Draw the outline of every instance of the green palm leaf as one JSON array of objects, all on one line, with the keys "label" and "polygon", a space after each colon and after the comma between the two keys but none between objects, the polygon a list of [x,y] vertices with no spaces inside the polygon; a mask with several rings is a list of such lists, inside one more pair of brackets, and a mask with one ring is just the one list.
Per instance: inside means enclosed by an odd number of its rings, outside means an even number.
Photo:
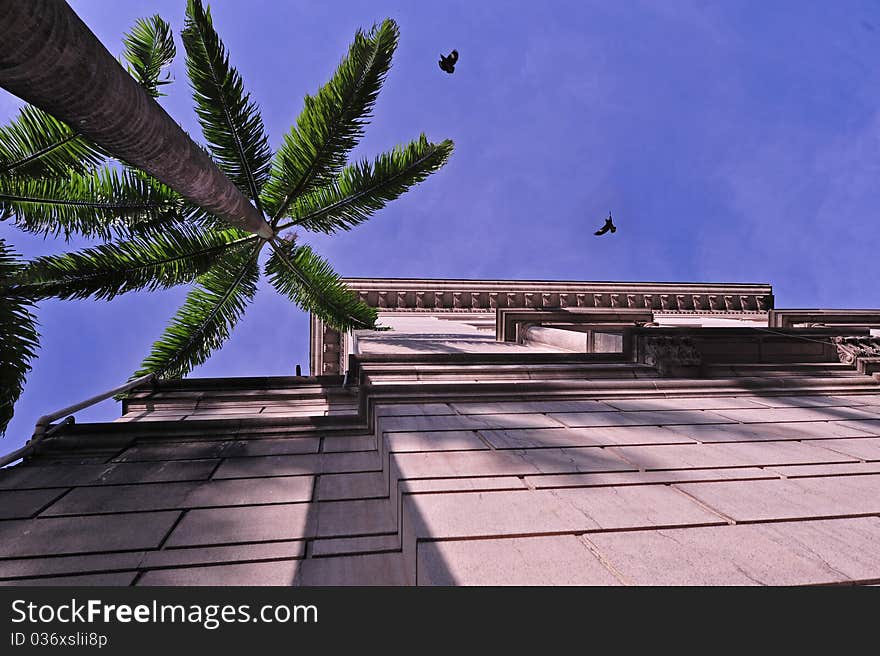
[{"label": "green palm leaf", "polygon": [[0,216],[12,216],[16,225],[25,231],[68,238],[73,234],[109,239],[112,234],[129,234],[148,229],[158,221],[178,220],[181,209],[179,196],[168,187],[137,171],[105,168],[88,174],[70,172],[65,178],[0,178]]},{"label": "green palm leaf", "polygon": [[0,238],[0,437],[4,434],[7,425],[13,414],[13,408],[23,389],[26,375],[31,369],[30,362],[35,356],[39,335],[36,328],[36,322],[30,311],[32,303],[29,299],[14,292],[8,286],[8,280],[19,273],[21,265],[16,259],[14,252]]},{"label": "green palm leaf", "polygon": [[178,226],[148,237],[137,237],[129,241],[101,245],[78,252],[36,258],[23,269],[17,279],[18,291],[32,298],[58,297],[64,299],[95,297],[109,300],[119,294],[144,289],[151,290],[192,282],[207,271],[227,253],[239,250],[245,243],[257,241],[258,237],[236,230],[206,232],[196,227]]},{"label": "green palm leaf", "polygon": [[296,197],[313,189],[332,183],[346,163],[347,154],[357,144],[391,64],[391,60],[399,38],[397,25],[388,18],[379,27],[375,26],[368,34],[358,31],[346,57],[341,63],[333,77],[314,97],[306,96],[304,109],[276,155],[271,178],[264,191],[264,203],[269,214],[275,219],[285,214],[288,206]]},{"label": "green palm leaf", "polygon": [[157,14],[147,19],[138,19],[130,32],[123,37],[124,49],[123,56],[130,66],[130,71],[151,97],[156,98],[163,95],[158,88],[171,82],[170,73],[162,77],[162,72],[174,59],[176,51],[170,25]]},{"label": "green palm leaf", "polygon": [[101,164],[105,158],[100,149],[80,136],[64,123],[39,109],[28,105],[21,108],[18,117],[7,125],[0,128],[0,179],[14,176],[37,177],[66,176],[69,170],[82,173]]},{"label": "green palm leaf", "polygon": [[378,311],[359,300],[357,296],[347,288],[326,260],[322,259],[307,246],[296,246],[294,242],[274,239],[271,243],[274,251],[266,263],[266,272],[276,290],[287,296],[305,311],[313,312],[334,328],[341,330],[374,328]]},{"label": "green palm leaf", "polygon": [[191,292],[160,339],[154,343],[152,350],[132,379],[152,372],[167,378],[183,377],[195,367],[204,362],[228,337],[232,329],[256,293],[259,274],[257,259],[263,241],[259,240],[253,246],[249,243],[234,253],[228,253],[207,272],[198,279],[198,286]]},{"label": "green palm leaf", "polygon": [[271,163],[271,154],[258,108],[245,91],[238,71],[230,65],[226,49],[213,27],[210,10],[204,10],[200,0],[188,0],[186,25],[182,36],[187,55],[186,63],[196,105],[196,111],[211,153],[220,167],[243,193],[259,204],[260,192],[268,177]]},{"label": "green palm leaf", "polygon": [[403,194],[411,187],[422,181],[445,164],[453,150],[453,144],[449,139],[435,145],[429,142],[422,134],[417,141],[378,156],[373,163],[365,161],[344,169],[338,180],[332,184],[300,197],[291,207],[290,215],[293,224],[301,226],[309,230],[331,233],[341,230],[347,230],[367,220],[372,214]]}]

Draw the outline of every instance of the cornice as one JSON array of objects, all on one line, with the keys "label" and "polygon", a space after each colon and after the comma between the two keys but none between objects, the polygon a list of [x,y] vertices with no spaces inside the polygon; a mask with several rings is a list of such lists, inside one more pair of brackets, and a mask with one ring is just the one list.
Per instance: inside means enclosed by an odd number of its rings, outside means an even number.
[{"label": "cornice", "polygon": [[[771,285],[745,283],[631,282],[437,279],[361,278],[345,278],[344,282],[362,301],[384,313],[495,313],[498,309],[553,310],[585,309],[636,310],[661,313],[693,315],[764,317],[773,307],[774,299]],[[345,337],[312,314],[310,325],[310,368],[312,375],[339,375],[345,370]]]},{"label": "cornice", "polygon": [[650,310],[662,312],[703,312],[764,313],[773,308],[772,286],[759,284],[643,283],[631,282],[525,281],[476,281],[472,280],[370,279],[348,278],[343,281],[361,300],[383,312],[421,312],[448,311],[493,312],[499,308],[620,308]]}]

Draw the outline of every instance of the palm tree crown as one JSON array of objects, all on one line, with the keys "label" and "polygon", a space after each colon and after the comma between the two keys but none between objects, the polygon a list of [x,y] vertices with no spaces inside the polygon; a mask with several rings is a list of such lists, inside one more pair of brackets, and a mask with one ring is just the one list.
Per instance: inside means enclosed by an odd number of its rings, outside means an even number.
[{"label": "palm tree crown", "polygon": [[[32,107],[25,107],[15,121],[0,130],[0,215],[26,231],[67,238],[79,234],[106,242],[78,252],[36,258],[25,266],[15,265],[0,245],[0,255],[9,261],[0,290],[6,296],[33,300],[52,297],[109,299],[121,293],[194,283],[194,287],[133,378],[151,372],[164,377],[183,377],[223,343],[255,295],[260,274],[258,258],[267,243],[271,251],[264,268],[271,285],[303,309],[317,314],[336,329],[375,328],[376,312],[348,290],[329,264],[308,246],[277,235],[292,226],[327,234],[350,229],[444,165],[452,151],[452,141],[430,143],[424,136],[367,161],[348,164],[349,151],[358,143],[390,66],[399,36],[396,24],[389,19],[357,35],[330,81],[313,96],[306,96],[304,109],[276,152],[271,151],[260,115],[213,26],[211,14],[198,0],[189,0],[182,38],[186,53],[186,68],[207,150],[217,165],[265,217],[275,235],[270,239],[232,227],[140,170],[118,162],[63,123]],[[125,40],[124,57],[133,76],[156,98],[166,81],[161,71],[175,56],[169,25],[156,16],[139,22]]]}]

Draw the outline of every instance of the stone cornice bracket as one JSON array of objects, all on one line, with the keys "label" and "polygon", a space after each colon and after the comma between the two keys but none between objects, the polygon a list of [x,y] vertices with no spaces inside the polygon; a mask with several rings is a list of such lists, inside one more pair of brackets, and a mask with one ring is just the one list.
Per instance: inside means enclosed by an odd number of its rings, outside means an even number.
[{"label": "stone cornice bracket", "polygon": [[369,279],[347,278],[343,281],[366,303],[385,312],[442,311],[492,312],[497,308],[526,308],[544,309],[566,307],[579,307],[621,309],[643,309],[680,313],[723,312],[737,315],[766,313],[773,305],[772,288],[768,285],[752,284],[648,283],[618,282],[535,281],[504,281],[397,279]]},{"label": "stone cornice bracket", "polygon": [[656,368],[661,376],[679,377],[681,376],[696,377],[703,363],[701,355],[691,338],[682,336],[641,336],[639,347],[639,361]]},{"label": "stone cornice bracket", "polygon": [[831,338],[837,349],[837,354],[841,363],[854,366],[861,374],[872,375],[880,381],[880,337],[858,336],[840,336]]}]

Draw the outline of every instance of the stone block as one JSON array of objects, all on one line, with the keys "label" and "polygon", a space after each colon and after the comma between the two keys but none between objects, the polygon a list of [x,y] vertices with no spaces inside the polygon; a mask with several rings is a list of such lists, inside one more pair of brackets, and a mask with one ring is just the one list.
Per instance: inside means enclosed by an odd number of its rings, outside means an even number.
[{"label": "stone block", "polygon": [[580,449],[534,449],[519,451],[488,451],[416,453],[395,454],[393,458],[394,476],[403,479],[419,478],[509,476],[557,472],[602,471],[617,471],[633,468],[606,450],[593,448]]},{"label": "stone block", "polygon": [[855,434],[852,436],[860,436],[860,434],[865,434],[877,436],[880,436],[880,420],[847,420],[834,423],[846,428],[857,432],[859,434]]},{"label": "stone block", "polygon": [[826,463],[846,461],[847,457],[822,448],[795,441],[773,441],[712,444],[648,446],[630,447],[614,447],[607,449],[640,469],[649,470],[738,467],[749,466],[765,466],[789,464]]},{"label": "stone block", "polygon": [[388,497],[388,488],[381,472],[369,472],[367,473],[330,474],[320,476],[318,481],[317,498],[321,501]]},{"label": "stone block", "polygon": [[500,476],[498,477],[451,478],[400,480],[399,485],[399,492],[406,494],[429,493],[464,491],[518,490],[523,490],[527,487],[521,478],[514,476]]},{"label": "stone block", "polygon": [[433,415],[444,415],[457,414],[447,403],[397,403],[395,404],[377,404],[375,408],[375,416],[379,417]]},{"label": "stone block", "polygon": [[310,500],[313,486],[313,476],[297,476],[293,477],[275,477],[252,479],[236,479],[199,482],[122,486],[82,487],[74,489],[62,499],[45,510],[41,516],[70,515],[189,508],[303,502]]},{"label": "stone block", "polygon": [[454,403],[450,405],[459,413],[465,415],[496,414],[531,413],[572,412],[584,412],[613,411],[614,409],[609,403],[591,400],[581,400],[555,401],[519,401]]},{"label": "stone block", "polygon": [[705,445],[747,460],[756,465],[763,466],[831,463],[853,461],[853,457],[830,449],[816,441],[788,441],[744,442]]},{"label": "stone block", "polygon": [[573,488],[569,489],[411,495],[405,498],[405,507],[409,510],[404,521],[413,521],[417,537],[440,539],[589,531],[725,523],[721,517],[706,510],[692,500],[663,484],[606,488]]},{"label": "stone block", "polygon": [[733,454],[715,449],[709,445],[689,444],[675,445],[611,447],[607,450],[627,461],[635,468],[645,470],[654,470],[741,467],[755,464]]},{"label": "stone block", "polygon": [[315,504],[297,503],[265,506],[243,506],[232,508],[198,509],[188,511],[167,540],[166,547],[231,544],[262,541],[299,540],[314,536],[316,512]]},{"label": "stone block", "polygon": [[323,451],[326,453],[336,453],[356,451],[367,451],[376,449],[376,438],[372,435],[345,436],[327,435],[324,438],[324,446]]},{"label": "stone block", "polygon": [[9,520],[0,522],[0,558],[10,558],[31,556],[56,555],[145,549],[157,547],[180,514],[175,511],[67,518],[43,518],[23,520]]},{"label": "stone block", "polygon": [[853,519],[659,530],[586,535],[584,539],[593,544],[603,557],[630,585],[801,585],[839,583],[876,579],[880,574],[880,551],[876,548],[880,537],[880,521],[876,518]]},{"label": "stone block", "polygon": [[0,490],[0,519],[14,519],[31,517],[48,504],[62,495],[67,490],[54,488],[53,489],[17,490]]},{"label": "stone block", "polygon": [[123,551],[125,552],[99,553],[65,556],[30,557],[18,559],[14,558],[0,560],[0,579],[46,576],[56,576],[90,574],[99,574],[109,571],[136,570],[144,558],[145,551]]},{"label": "stone block", "polygon": [[624,471],[634,469],[629,463],[619,458],[608,449],[601,449],[589,448],[539,449],[531,449],[512,452],[525,461],[533,465],[537,473],[547,474],[552,473],[596,472]]},{"label": "stone block", "polygon": [[782,466],[769,467],[765,471],[778,473],[782,476],[791,478],[869,474],[880,474],[880,462],[867,463],[863,462],[848,463]]},{"label": "stone block", "polygon": [[543,414],[520,414],[459,415],[393,417],[381,418],[379,422],[380,431],[384,433],[395,432],[415,432],[449,430],[465,430],[519,428],[560,427],[560,423]]},{"label": "stone block", "polygon": [[665,427],[651,426],[635,426],[627,427],[522,429],[514,430],[479,431],[480,435],[497,449],[519,449],[557,447],[576,447],[651,444],[692,443],[694,441]]},{"label": "stone block", "polygon": [[238,562],[253,562],[265,560],[284,560],[302,558],[305,554],[305,541],[281,541],[275,542],[240,544],[225,546],[186,548],[170,548],[145,552],[139,566],[144,569],[216,564],[224,564]]},{"label": "stone block", "polygon": [[690,469],[647,471],[629,471],[605,473],[566,474],[531,476],[524,477],[527,485],[536,489],[574,487],[590,487],[659,484],[667,484],[682,482],[725,480],[745,480],[779,478],[779,474],[751,466],[726,469]]},{"label": "stone block", "polygon": [[173,460],[210,459],[219,458],[232,442],[227,440],[205,440],[193,442],[173,442],[139,443],[127,449],[112,461],[116,462],[156,461]]},{"label": "stone block", "polygon": [[249,478],[269,476],[286,476],[331,473],[374,471],[381,470],[378,452],[350,452],[348,453],[336,453],[270,456],[260,456],[244,458],[227,458],[214,474],[214,478]]},{"label": "stone block", "polygon": [[766,422],[829,421],[870,419],[877,419],[876,415],[859,408],[823,406],[824,407],[796,407],[756,409],[729,409],[719,410],[718,414],[735,421],[745,423]]},{"label": "stone block", "polygon": [[214,480],[198,484],[187,496],[183,503],[183,507],[202,507],[289,503],[311,501],[314,484],[314,476],[294,476],[292,477],[274,477],[251,479]]},{"label": "stone block", "polygon": [[312,558],[302,561],[294,586],[397,586],[406,584],[401,553],[380,553],[374,554]]},{"label": "stone block", "polygon": [[294,437],[278,439],[252,439],[236,441],[223,455],[227,457],[238,457],[316,453],[318,449],[320,441],[318,437]]},{"label": "stone block", "polygon": [[280,586],[288,586],[292,584],[297,574],[300,560],[285,560],[264,562],[149,570],[138,581],[137,586],[257,586],[261,585]]},{"label": "stone block", "polygon": [[458,450],[482,450],[490,448],[483,442],[474,431],[436,431],[434,432],[400,432],[384,433],[385,451],[393,453],[403,452]]},{"label": "stone block", "polygon": [[706,410],[659,410],[651,411],[616,412],[604,413],[599,412],[591,413],[556,413],[549,415],[567,426],[572,427],[637,426],[662,426],[660,425],[731,423],[731,419],[726,418],[715,412]]},{"label": "stone block", "polygon": [[102,573],[78,575],[7,580],[0,581],[0,586],[55,587],[66,587],[70,586],[81,587],[106,587],[127,586],[131,585],[137,575],[137,571],[124,572]]},{"label": "stone block", "polygon": [[154,510],[171,510],[182,507],[187,496],[197,486],[195,482],[85,487],[77,487],[44,511],[42,516],[79,515]]},{"label": "stone block", "polygon": [[428,542],[418,543],[417,585],[502,585],[620,585],[619,581],[577,537],[569,535],[517,538]]},{"label": "stone block", "polygon": [[69,465],[64,464],[43,466],[35,465],[13,467],[0,471],[0,489],[24,489],[92,485],[194,480],[203,480],[208,478],[216,465],[216,460],[192,460],[188,461],[173,461]]},{"label": "stone block", "polygon": [[769,423],[669,426],[669,430],[696,441],[705,442],[723,442],[777,440],[805,440],[837,437],[866,436],[867,433],[852,426],[847,422],[791,422]]},{"label": "stone block", "polygon": [[317,539],[312,542],[311,555],[315,557],[348,555],[394,551],[400,551],[400,537],[395,533],[389,535],[367,536],[343,538],[325,538]]},{"label": "stone block", "polygon": [[523,449],[557,447],[581,447],[600,446],[614,443],[606,439],[598,432],[585,432],[581,429],[555,428],[537,429],[489,430],[478,432],[484,439],[496,449]]},{"label": "stone block", "polygon": [[771,521],[841,517],[880,513],[880,475],[862,475],[737,482],[684,483],[676,486],[707,506],[738,522]]},{"label": "stone block", "polygon": [[761,407],[753,397],[697,397],[661,398],[623,399],[612,399],[605,402],[614,409],[625,411],[656,411],[679,410],[712,410],[728,408],[750,408]]},{"label": "stone block", "polygon": [[803,395],[799,396],[754,396],[754,402],[760,406],[778,408],[838,406],[860,406],[870,404],[869,396],[863,395],[834,396],[827,395]]},{"label": "stone block", "polygon": [[818,440],[809,444],[813,445],[820,446],[826,449],[852,457],[867,461],[880,461],[880,437],[875,438],[838,439],[828,440]]},{"label": "stone block", "polygon": [[392,517],[390,506],[387,499],[367,499],[361,500],[322,502],[317,504],[317,537],[330,537],[390,533],[396,531],[397,527]]}]

